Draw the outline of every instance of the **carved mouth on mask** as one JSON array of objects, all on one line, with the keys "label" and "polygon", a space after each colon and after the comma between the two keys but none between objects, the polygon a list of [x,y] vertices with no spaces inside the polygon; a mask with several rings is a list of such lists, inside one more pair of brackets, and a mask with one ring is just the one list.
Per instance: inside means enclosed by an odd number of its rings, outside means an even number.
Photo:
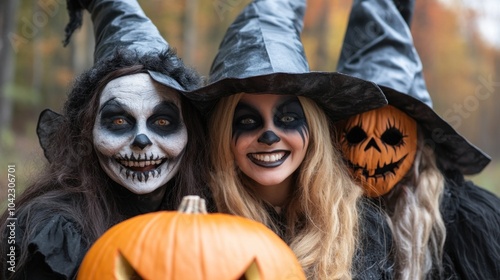
[{"label": "carved mouth on mask", "polygon": [[386,164],[383,164],[383,166],[378,166],[378,163],[376,169],[368,169],[366,163],[364,167],[359,165],[355,164],[348,160],[347,161],[348,166],[352,169],[353,173],[357,173],[359,169],[360,171],[361,169],[361,175],[363,175],[366,179],[371,178],[381,178],[385,179],[385,177],[391,174],[396,175],[396,171],[401,165],[403,161],[404,161],[408,154],[404,156],[403,156],[400,160]]},{"label": "carved mouth on mask", "polygon": [[113,159],[120,165],[120,173],[124,173],[127,179],[136,179],[140,182],[147,182],[149,178],[158,178],[161,174],[161,168],[163,164],[167,164],[168,158],[159,155],[155,156],[152,153],[149,157],[145,154],[136,156],[132,155],[118,156]]},{"label": "carved mouth on mask", "polygon": [[255,164],[259,166],[267,168],[271,168],[279,166],[287,159],[291,152],[287,151],[274,151],[270,152],[256,153],[251,153],[246,156]]}]

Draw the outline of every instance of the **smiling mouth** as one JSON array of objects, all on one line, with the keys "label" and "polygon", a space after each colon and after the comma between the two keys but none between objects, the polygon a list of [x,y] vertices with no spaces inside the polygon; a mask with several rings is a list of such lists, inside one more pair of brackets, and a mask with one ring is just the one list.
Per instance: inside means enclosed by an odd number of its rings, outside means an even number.
[{"label": "smiling mouth", "polygon": [[124,172],[126,178],[134,180],[136,179],[140,182],[147,182],[149,178],[158,178],[161,174],[161,165],[167,161],[167,158],[160,158],[158,155],[155,159],[152,154],[148,160],[145,155],[142,160],[140,155],[137,159],[133,155],[129,157],[127,156],[123,157],[115,158],[115,160],[120,166],[120,172]]},{"label": "smiling mouth", "polygon": [[139,161],[123,160],[117,161],[124,167],[136,172],[144,172],[153,170],[157,168],[161,165],[164,160],[160,159],[159,160],[155,160],[151,161],[150,160],[144,161]]},{"label": "smiling mouth", "polygon": [[363,167],[353,163],[351,161],[347,161],[348,164],[351,169],[355,172],[359,170],[363,171],[361,173],[366,179],[371,178],[381,178],[385,179],[385,177],[391,174],[396,175],[396,171],[401,165],[404,160],[407,156],[408,155],[405,155],[399,160],[395,162],[387,164],[385,164],[382,166],[375,169],[367,169],[367,166]]},{"label": "smiling mouth", "polygon": [[288,151],[272,151],[274,152],[256,153],[251,153],[246,156],[255,164],[259,166],[267,168],[271,168],[279,166],[285,161],[290,154],[290,152]]}]

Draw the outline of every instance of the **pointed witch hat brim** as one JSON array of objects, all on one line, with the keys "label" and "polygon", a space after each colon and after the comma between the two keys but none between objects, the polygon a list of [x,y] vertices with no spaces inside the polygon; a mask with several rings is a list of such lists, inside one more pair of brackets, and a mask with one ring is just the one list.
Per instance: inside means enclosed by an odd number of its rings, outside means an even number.
[{"label": "pointed witch hat brim", "polygon": [[462,174],[471,175],[481,172],[490,162],[491,158],[458,133],[450,124],[443,119],[431,108],[426,104],[415,98],[409,95],[401,93],[391,88],[382,86],[381,87],[390,105],[394,106],[416,120],[418,124],[424,130],[424,142],[433,149],[436,154],[437,161],[442,169],[447,170],[459,169]]},{"label": "pointed witch hat brim", "polygon": [[469,142],[435,112],[432,108],[431,99],[426,87],[423,77],[421,61],[414,46],[412,37],[408,24],[398,11],[392,0],[354,0],[337,71],[372,81],[379,85],[387,98],[389,103],[414,118],[424,131],[425,141],[435,149],[438,163],[442,169],[447,170],[457,169],[464,174],[469,175],[479,173],[490,161],[490,157]]},{"label": "pointed witch hat brim", "polygon": [[305,0],[255,0],[247,5],[227,30],[211,68],[209,79],[210,84],[204,87],[185,94],[204,114],[209,114],[214,105],[222,98],[237,93],[260,93],[287,94],[307,97],[312,99],[325,110],[332,120],[336,120],[369,110],[383,106],[387,102],[380,89],[374,83],[350,76],[332,72],[310,72],[300,36],[302,30],[305,7]]},{"label": "pointed witch hat brim", "polygon": [[340,120],[356,114],[371,110],[386,105],[387,103],[378,86],[370,82],[339,73],[325,72],[310,72],[308,73],[274,73],[243,78],[226,78],[208,86],[186,93],[187,97],[192,100],[199,110],[206,115],[210,115],[211,111],[220,99],[238,93],[257,94],[262,93],[266,93],[301,96],[307,97],[313,100],[322,108],[332,121]]}]

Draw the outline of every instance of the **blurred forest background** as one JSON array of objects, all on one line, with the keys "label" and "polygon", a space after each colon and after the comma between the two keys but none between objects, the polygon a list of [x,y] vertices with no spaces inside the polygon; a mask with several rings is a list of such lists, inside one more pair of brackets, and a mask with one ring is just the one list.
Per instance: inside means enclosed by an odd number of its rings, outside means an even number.
[{"label": "blurred forest background", "polygon": [[[19,193],[46,164],[35,131],[39,114],[45,107],[60,111],[74,77],[92,65],[94,44],[92,26],[87,12],[84,18],[84,25],[73,37],[68,47],[62,47],[64,27],[68,20],[65,0],[1,0],[0,8],[0,206],[6,201],[7,165],[15,165],[17,189]],[[482,173],[470,178],[476,183],[500,195],[500,126],[500,104],[498,96],[500,92],[500,24],[488,25],[487,16],[493,12],[500,19],[500,4],[498,0],[485,0],[474,2],[466,0],[416,0],[416,10],[412,24],[412,31],[417,49],[423,61],[425,78],[434,103],[435,110],[471,142],[489,154],[494,159]],[[226,29],[249,0],[141,0],[142,7],[186,64],[197,68],[202,75],[207,75],[218,46]],[[333,71],[336,67],[346,27],[352,0],[308,0],[308,6],[302,38],[312,71]]]}]

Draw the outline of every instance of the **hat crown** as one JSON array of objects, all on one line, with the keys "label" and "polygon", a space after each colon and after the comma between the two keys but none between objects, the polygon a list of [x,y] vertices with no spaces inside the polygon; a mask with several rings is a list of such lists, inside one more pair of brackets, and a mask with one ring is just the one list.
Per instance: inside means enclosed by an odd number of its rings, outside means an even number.
[{"label": "hat crown", "polygon": [[407,23],[392,1],[374,1],[354,0],[338,65],[337,71],[374,82],[380,85],[388,87],[409,95],[432,107],[431,97],[427,90],[423,74],[423,67],[419,56],[414,46],[411,32]]},{"label": "hat crown", "polygon": [[[88,5],[87,9],[91,13],[94,29],[95,39],[94,62],[111,59],[116,55],[117,51],[126,51],[133,55],[140,57],[151,55],[160,57],[170,50],[169,44],[161,35],[157,28],[145,14],[137,0],[92,0]],[[187,84],[182,84],[169,74],[147,70],[154,80],[164,85],[176,90],[181,91],[187,90]],[[182,64],[176,54],[174,53],[168,57],[168,63],[176,67]]]},{"label": "hat crown", "polygon": [[137,1],[123,1],[97,0],[91,2],[88,7],[94,26],[95,41],[94,62],[112,57],[115,53],[117,49],[125,49],[133,51],[140,55],[152,52],[159,53],[168,49],[169,45],[166,40],[162,37],[157,28],[145,14]]},{"label": "hat crown", "polygon": [[222,41],[211,68],[209,82],[214,82],[226,78],[244,78],[281,72],[294,73],[304,73],[309,72],[309,68],[300,36],[303,26],[303,19],[306,5],[305,0],[256,0],[247,5],[228,29]]}]

